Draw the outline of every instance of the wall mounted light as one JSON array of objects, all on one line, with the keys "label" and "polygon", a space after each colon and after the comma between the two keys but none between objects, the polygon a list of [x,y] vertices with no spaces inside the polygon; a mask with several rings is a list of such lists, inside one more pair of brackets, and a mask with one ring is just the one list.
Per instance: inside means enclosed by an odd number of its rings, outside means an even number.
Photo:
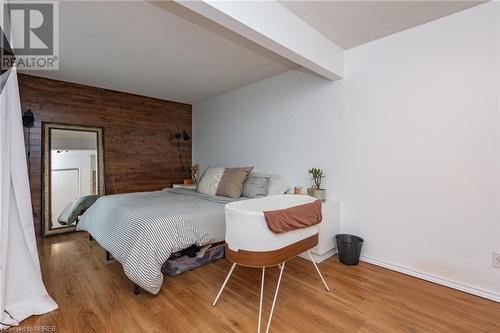
[{"label": "wall mounted light", "polygon": [[35,118],[33,112],[32,113],[31,109],[26,109],[28,110],[24,112],[22,117],[23,127],[27,128],[31,128],[34,126]]},{"label": "wall mounted light", "polygon": [[183,163],[182,154],[182,150],[180,146],[180,141],[181,137],[184,141],[189,141],[191,138],[189,134],[184,129],[182,133],[175,133],[174,137],[175,137],[178,149],[179,154],[179,158],[181,166],[182,171],[185,171],[185,168]]}]

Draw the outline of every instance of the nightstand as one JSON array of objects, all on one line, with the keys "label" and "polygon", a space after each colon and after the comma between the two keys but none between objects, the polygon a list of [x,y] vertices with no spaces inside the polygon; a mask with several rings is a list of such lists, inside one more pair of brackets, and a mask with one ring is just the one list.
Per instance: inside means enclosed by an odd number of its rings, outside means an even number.
[{"label": "nightstand", "polygon": [[[315,262],[319,263],[323,261],[337,253],[337,248],[335,239],[335,235],[340,233],[340,217],[339,212],[340,205],[339,201],[333,200],[327,200],[321,203],[322,207],[322,221],[319,226],[318,245],[310,250],[312,256]],[[299,256],[310,261],[310,259],[307,253],[304,253]]]},{"label": "nightstand", "polygon": [[178,188],[191,190],[195,190],[197,189],[197,185],[195,184],[188,185],[182,184],[173,184],[173,188]]}]

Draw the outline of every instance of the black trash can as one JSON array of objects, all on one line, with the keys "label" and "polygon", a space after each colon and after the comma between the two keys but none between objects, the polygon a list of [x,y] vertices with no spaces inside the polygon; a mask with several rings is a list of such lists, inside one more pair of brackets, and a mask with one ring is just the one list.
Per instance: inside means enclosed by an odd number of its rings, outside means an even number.
[{"label": "black trash can", "polygon": [[354,235],[346,234],[338,234],[336,236],[337,248],[339,256],[340,261],[344,264],[349,265],[358,265],[363,242],[364,240],[360,237]]}]

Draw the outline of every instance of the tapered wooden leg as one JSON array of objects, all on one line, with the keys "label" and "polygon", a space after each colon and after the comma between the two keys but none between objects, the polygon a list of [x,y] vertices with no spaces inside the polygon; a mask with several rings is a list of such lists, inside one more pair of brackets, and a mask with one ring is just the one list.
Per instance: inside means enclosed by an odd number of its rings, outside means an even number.
[{"label": "tapered wooden leg", "polygon": [[269,317],[266,330],[266,333],[268,333],[270,329],[270,326],[274,310],[278,294],[282,278],[283,273],[285,266],[285,262],[283,262],[280,266],[280,272],[277,285],[274,296],[270,314]]},{"label": "tapered wooden leg", "polygon": [[263,304],[264,283],[265,275],[265,267],[263,267],[262,270],[261,287],[260,298],[259,311],[258,324],[258,328],[257,332],[260,333],[261,329],[262,310]]},{"label": "tapered wooden leg", "polygon": [[233,263],[231,268],[222,285],[213,303],[213,306],[215,306],[219,298],[227,283],[236,265],[236,263]]},{"label": "tapered wooden leg", "polygon": [[134,283],[133,289],[133,293],[136,295],[140,294],[140,287],[136,284]]},{"label": "tapered wooden leg", "polygon": [[307,251],[312,262],[323,283],[327,291],[329,292],[330,290],[320,271],[311,254],[309,251]]}]

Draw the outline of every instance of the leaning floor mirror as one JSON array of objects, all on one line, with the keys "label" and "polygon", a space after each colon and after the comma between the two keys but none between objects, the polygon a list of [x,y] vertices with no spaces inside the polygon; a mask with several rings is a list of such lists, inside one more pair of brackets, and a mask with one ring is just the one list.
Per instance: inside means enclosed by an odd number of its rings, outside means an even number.
[{"label": "leaning floor mirror", "polygon": [[42,235],[47,236],[75,231],[79,218],[89,206],[93,204],[98,197],[105,194],[104,163],[103,136],[103,128],[44,122],[42,126],[42,147],[43,151],[42,170],[43,183],[42,190]]}]

